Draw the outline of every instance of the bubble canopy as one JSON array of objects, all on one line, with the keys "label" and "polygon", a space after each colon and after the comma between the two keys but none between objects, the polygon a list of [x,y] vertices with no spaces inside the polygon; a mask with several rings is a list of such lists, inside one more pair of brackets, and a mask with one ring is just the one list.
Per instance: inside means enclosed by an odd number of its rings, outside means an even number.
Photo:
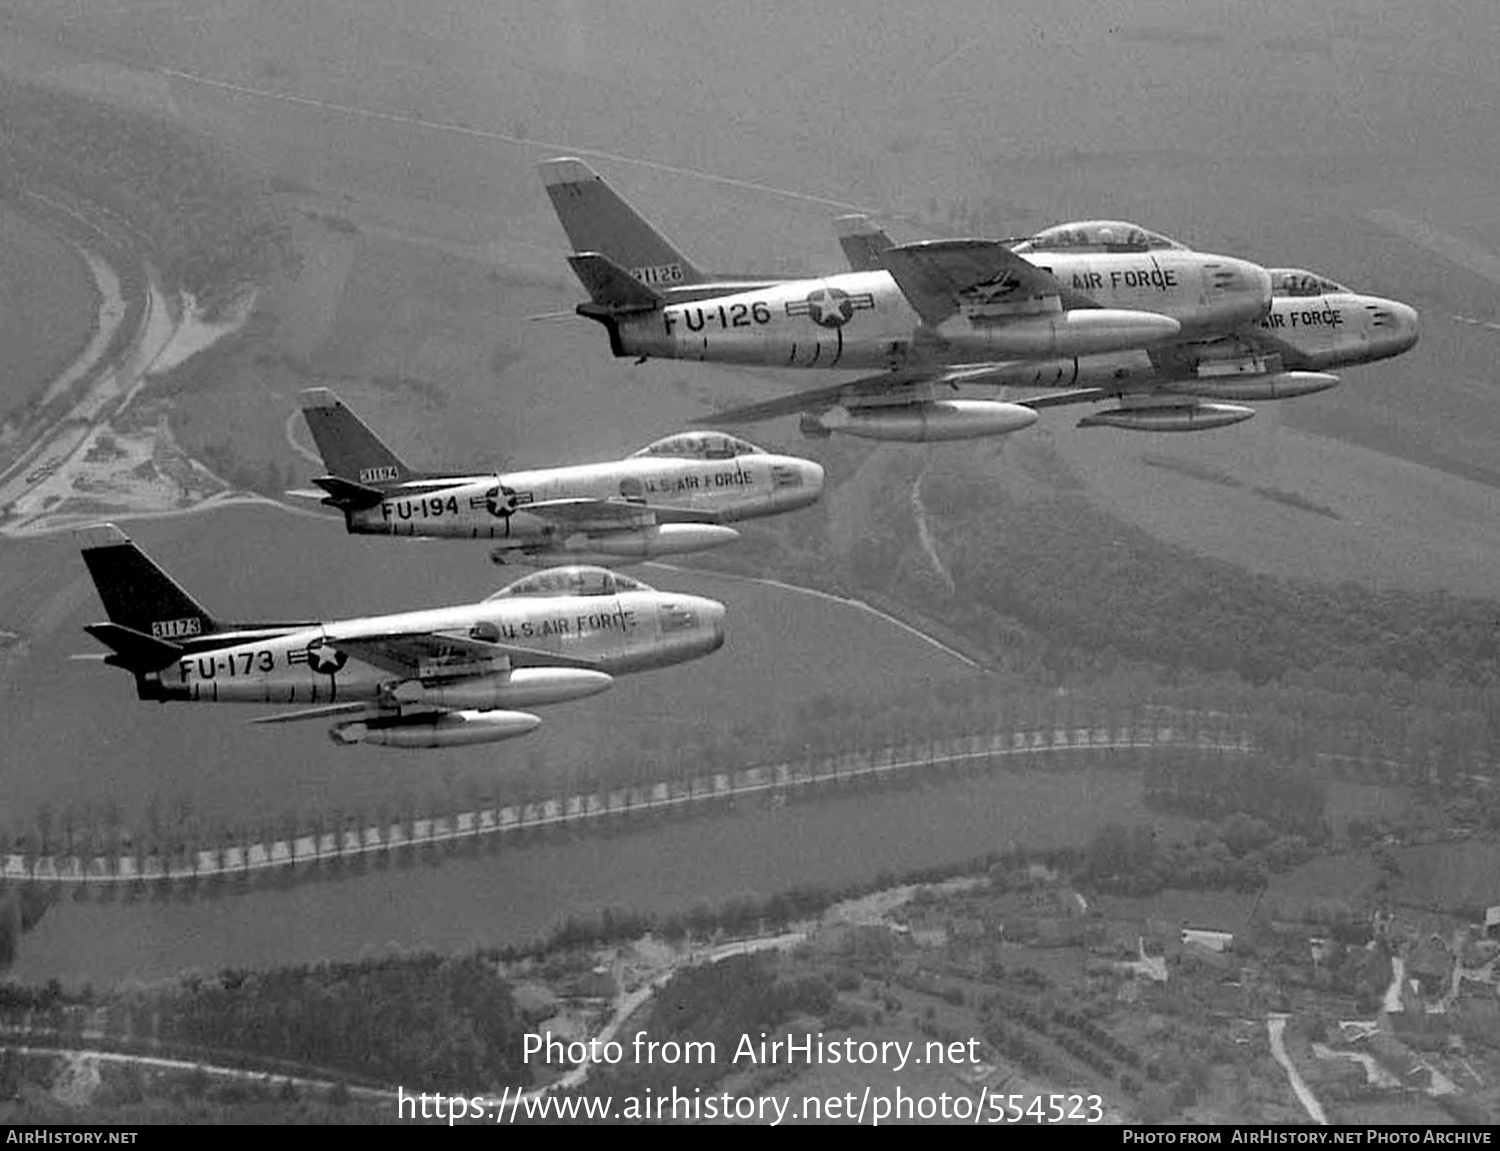
[{"label": "bubble canopy", "polygon": [[569,565],[536,572],[517,580],[489,596],[485,602],[503,598],[558,596],[603,596],[626,592],[655,590],[645,583],[602,567],[587,565]]},{"label": "bubble canopy", "polygon": [[1307,297],[1338,293],[1348,293],[1349,289],[1335,282],[1302,269],[1288,268],[1269,269],[1272,283],[1272,292],[1274,297]]},{"label": "bubble canopy", "polygon": [[1128,252],[1170,249],[1187,250],[1186,245],[1126,221],[1114,220],[1090,220],[1060,224],[1047,228],[1017,246],[1014,250],[1018,252],[1037,251],[1073,251]]},{"label": "bubble canopy", "polygon": [[700,459],[726,459],[744,455],[765,454],[764,450],[746,441],[724,433],[710,431],[678,433],[658,440],[632,454],[636,457],[646,456]]}]

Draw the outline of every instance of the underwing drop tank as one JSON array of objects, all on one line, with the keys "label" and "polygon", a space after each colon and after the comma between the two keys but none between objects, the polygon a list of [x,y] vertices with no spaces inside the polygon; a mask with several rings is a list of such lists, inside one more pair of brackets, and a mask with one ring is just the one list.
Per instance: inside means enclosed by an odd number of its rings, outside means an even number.
[{"label": "underwing drop tank", "polygon": [[[1019,358],[1068,357],[1107,353],[1152,346],[1175,338],[1181,333],[1181,324],[1174,318],[1152,312],[1120,309],[1082,308],[1017,319],[1007,316],[983,326],[988,346],[999,356]],[[985,324],[980,317],[974,316],[976,326]]]},{"label": "underwing drop tank", "polygon": [[541,724],[540,717],[525,712],[466,710],[416,718],[376,719],[339,724],[329,730],[334,742],[342,745],[363,744],[401,748],[434,748],[464,746],[494,742],[527,734]]},{"label": "underwing drop tank", "polygon": [[1161,390],[1179,394],[1226,400],[1259,401],[1288,399],[1325,391],[1338,385],[1340,378],[1327,373],[1309,372],[1277,372],[1242,376],[1209,376],[1163,384]]},{"label": "underwing drop tank", "polygon": [[613,678],[604,672],[578,668],[537,667],[533,668],[517,668],[502,674],[435,682],[408,680],[397,685],[391,694],[393,702],[402,705],[427,706],[457,710],[472,709],[480,710],[545,705],[583,698],[600,693],[612,686]]},{"label": "underwing drop tank", "polygon": [[1237,424],[1254,416],[1254,409],[1230,404],[1201,403],[1187,405],[1126,407],[1094,413],[1081,419],[1077,426],[1082,427],[1102,426],[1128,430],[1155,432],[1185,432],[1209,430]]},{"label": "underwing drop tank", "polygon": [[943,400],[913,404],[848,408],[836,407],[822,413],[803,415],[802,430],[805,435],[823,437],[835,432],[868,439],[910,442],[933,442],[981,438],[1005,434],[1028,427],[1038,419],[1038,412],[1022,405],[980,400]]},{"label": "underwing drop tank", "polygon": [[687,554],[722,546],[739,538],[739,532],[724,525],[695,523],[667,523],[648,526],[634,531],[575,536],[564,544],[544,551],[529,552],[514,548],[494,548],[490,556],[496,564],[522,563],[545,566],[561,564],[607,564],[613,561],[639,561],[665,556]]}]

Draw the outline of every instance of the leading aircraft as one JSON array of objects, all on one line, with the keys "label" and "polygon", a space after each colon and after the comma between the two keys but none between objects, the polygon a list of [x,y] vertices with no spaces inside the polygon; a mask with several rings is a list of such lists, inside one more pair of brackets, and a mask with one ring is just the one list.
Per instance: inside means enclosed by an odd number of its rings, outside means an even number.
[{"label": "leading aircraft", "polygon": [[938,440],[1000,434],[1027,426],[1037,418],[1035,410],[1014,404],[937,398],[943,385],[958,387],[997,362],[1075,357],[1140,349],[1227,331],[1265,317],[1271,300],[1270,275],[1250,262],[1192,250],[1157,236],[1159,243],[1110,245],[1088,252],[1057,247],[1022,251],[998,240],[960,239],[893,245],[879,251],[880,267],[796,281],[706,276],[581,159],[558,158],[540,165],[547,192],[574,249],[569,263],[591,297],[575,310],[606,327],[614,354],[769,366],[875,370],[878,374],[853,382],[854,394],[865,398],[833,429],[877,439]]},{"label": "leading aircraft", "polygon": [[336,743],[413,748],[449,747],[493,742],[525,734],[541,724],[539,716],[513,709],[579,699],[608,689],[615,675],[676,664],[709,654],[724,644],[724,605],[706,598],[659,591],[621,574],[585,565],[534,572],[475,604],[326,622],[229,623],[212,615],[111,523],[86,530],[82,556],[110,620],[84,629],[112,650],[103,661],[132,673],[140,700],[308,705],[301,710],[256,719],[257,723],[338,717],[329,734]]},{"label": "leading aircraft", "polygon": [[[1271,309],[1256,323],[1244,323],[1225,333],[1161,344],[1148,350],[981,365],[952,375],[953,382],[973,386],[992,385],[1012,402],[1033,409],[1084,403],[1116,403],[1082,418],[1079,427],[1103,426],[1142,431],[1201,431],[1252,419],[1255,409],[1223,401],[1281,400],[1328,390],[1341,381],[1328,371],[1398,356],[1417,344],[1420,326],[1417,311],[1402,302],[1359,293],[1303,268],[1271,268]],[[865,413],[901,401],[901,386],[874,378],[786,396],[706,417],[725,424],[760,421],[800,412],[804,434],[824,437],[837,430],[858,435]],[[1016,246],[1029,254],[1065,248],[1082,253],[1128,247],[1143,251],[1175,243],[1124,221],[1096,220],[1057,225]],[[876,265],[892,241],[863,215],[839,217],[839,240],[853,269]]]},{"label": "leading aircraft", "polygon": [[706,430],[664,437],[621,461],[497,474],[432,473],[412,470],[329,389],[317,388],[302,392],[302,411],[329,474],[313,479],[323,491],[304,494],[342,511],[350,533],[490,540],[495,563],[602,563],[641,560],[704,550],[739,538],[728,523],[807,507],[819,499],[825,477],[821,465],[802,458],[771,454],[739,438]]}]

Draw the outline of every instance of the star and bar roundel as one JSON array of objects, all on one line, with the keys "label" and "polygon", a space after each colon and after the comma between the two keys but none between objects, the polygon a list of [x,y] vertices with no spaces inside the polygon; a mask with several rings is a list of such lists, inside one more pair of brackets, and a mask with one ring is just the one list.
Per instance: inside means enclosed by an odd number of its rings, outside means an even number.
[{"label": "star and bar roundel", "polygon": [[306,649],[301,651],[293,650],[288,652],[288,660],[289,664],[307,663],[315,673],[333,675],[344,667],[348,660],[347,654],[323,639],[316,639],[307,645]]},{"label": "star and bar roundel", "polygon": [[804,301],[790,301],[785,304],[786,314],[791,317],[806,315],[821,327],[836,329],[841,327],[852,318],[856,311],[875,308],[873,293],[848,293],[839,288],[823,287],[810,292]]}]

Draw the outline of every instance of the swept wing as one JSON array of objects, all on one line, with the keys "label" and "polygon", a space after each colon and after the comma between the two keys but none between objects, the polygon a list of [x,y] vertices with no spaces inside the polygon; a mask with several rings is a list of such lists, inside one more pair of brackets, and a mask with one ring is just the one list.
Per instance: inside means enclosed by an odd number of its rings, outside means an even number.
[{"label": "swept wing", "polygon": [[595,661],[464,634],[392,632],[354,636],[327,635],[323,644],[403,678],[447,675],[491,674],[513,667],[564,667],[592,669],[599,665]]},{"label": "swept wing", "polygon": [[879,256],[903,293],[925,323],[935,326],[966,307],[1025,314],[1048,310],[1094,308],[1099,306],[1092,298],[1067,286],[1050,272],[1026,260],[998,241],[960,239],[917,242],[885,248]]},{"label": "swept wing", "polygon": [[963,385],[991,383],[1000,365],[979,364],[944,368],[898,369],[816,389],[801,391],[759,403],[717,412],[690,420],[693,425],[752,423],[804,412],[821,410],[837,404],[864,401],[880,401],[890,403],[915,402],[926,398],[935,386],[946,386],[956,389]]},{"label": "swept wing", "polygon": [[565,530],[607,530],[636,528],[671,522],[715,523],[719,520],[715,513],[691,509],[669,507],[623,499],[603,500],[583,497],[523,503],[516,510],[552,521]]}]

